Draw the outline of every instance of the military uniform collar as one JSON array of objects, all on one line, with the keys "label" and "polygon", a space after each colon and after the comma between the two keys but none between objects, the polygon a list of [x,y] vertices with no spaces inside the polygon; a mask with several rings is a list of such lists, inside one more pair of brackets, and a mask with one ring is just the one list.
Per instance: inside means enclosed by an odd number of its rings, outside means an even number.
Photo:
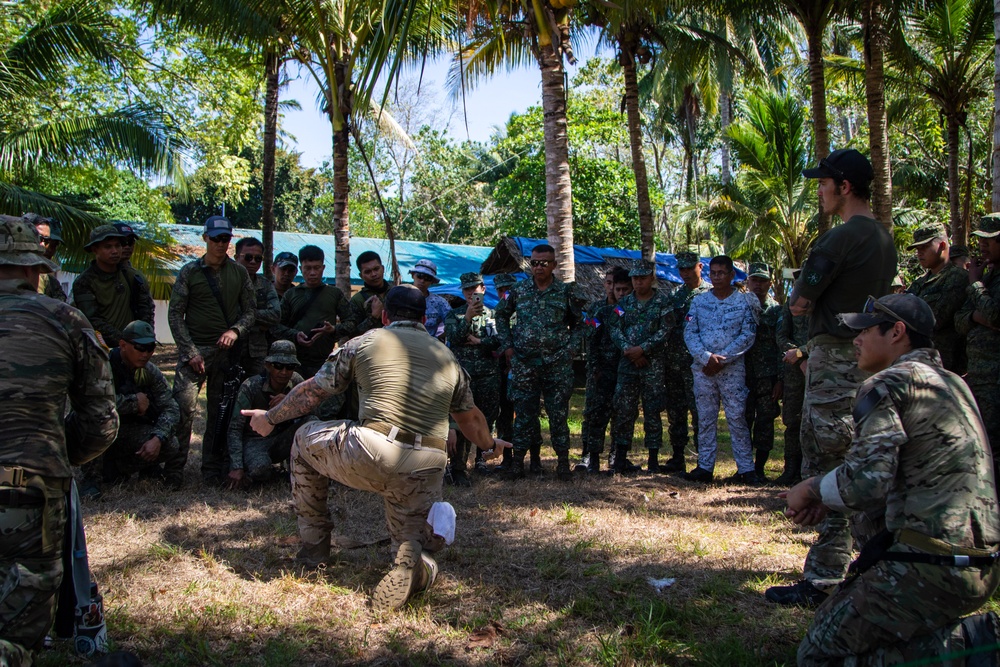
[{"label": "military uniform collar", "polygon": [[390,322],[385,328],[390,329],[396,328],[399,329],[415,329],[426,333],[426,329],[422,323],[409,320]]},{"label": "military uniform collar", "polygon": [[269,376],[265,373],[258,376],[262,378],[262,392],[266,394],[274,395],[278,393],[288,393],[292,388],[292,380],[291,378],[281,390],[274,390],[271,385]]},{"label": "military uniform collar", "polygon": [[118,275],[121,271],[121,264],[118,265],[114,271],[110,272],[105,271],[99,267],[96,260],[91,260],[90,267],[98,277],[107,280],[111,279]]},{"label": "military uniform collar", "polygon": [[16,278],[14,279],[10,279],[0,280],[0,292],[7,293],[15,293],[21,291],[26,291],[34,294],[36,291],[30,284],[28,281],[22,278]]},{"label": "military uniform collar", "polygon": [[893,366],[906,362],[917,362],[932,366],[936,368],[943,368],[940,352],[933,348],[917,348],[901,355],[892,365]]}]

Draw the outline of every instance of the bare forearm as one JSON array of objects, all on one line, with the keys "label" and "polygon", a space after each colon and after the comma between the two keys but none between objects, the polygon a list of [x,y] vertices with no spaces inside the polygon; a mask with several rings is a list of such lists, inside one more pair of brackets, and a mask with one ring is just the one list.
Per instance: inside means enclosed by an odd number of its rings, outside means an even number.
[{"label": "bare forearm", "polygon": [[307,414],[320,405],[330,394],[318,386],[312,378],[299,384],[290,391],[281,403],[267,411],[266,416],[270,423],[275,424],[296,418]]},{"label": "bare forearm", "polygon": [[474,407],[466,412],[452,413],[452,417],[466,438],[475,444],[480,450],[488,450],[493,448],[494,444],[494,439],[484,416],[479,408]]}]

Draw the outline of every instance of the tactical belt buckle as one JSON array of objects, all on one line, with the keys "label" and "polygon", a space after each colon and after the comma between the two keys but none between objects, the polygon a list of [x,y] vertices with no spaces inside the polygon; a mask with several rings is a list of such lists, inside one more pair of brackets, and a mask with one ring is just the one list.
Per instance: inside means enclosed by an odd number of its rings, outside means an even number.
[{"label": "tactical belt buckle", "polygon": [[24,469],[20,467],[0,466],[0,486],[6,486],[20,488],[24,486]]}]

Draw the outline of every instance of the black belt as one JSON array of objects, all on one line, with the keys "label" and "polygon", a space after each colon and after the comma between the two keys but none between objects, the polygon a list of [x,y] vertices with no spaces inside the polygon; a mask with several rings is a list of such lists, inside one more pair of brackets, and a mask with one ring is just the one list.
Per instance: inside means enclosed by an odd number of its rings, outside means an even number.
[{"label": "black belt", "polygon": [[397,427],[387,423],[375,421],[364,421],[361,426],[386,435],[389,440],[411,446],[415,448],[426,447],[446,451],[446,441],[440,438],[418,434],[402,430]]},{"label": "black belt", "polygon": [[45,506],[45,498],[43,493],[37,489],[31,488],[23,489],[0,489],[0,506],[8,509],[23,508],[33,508]]}]

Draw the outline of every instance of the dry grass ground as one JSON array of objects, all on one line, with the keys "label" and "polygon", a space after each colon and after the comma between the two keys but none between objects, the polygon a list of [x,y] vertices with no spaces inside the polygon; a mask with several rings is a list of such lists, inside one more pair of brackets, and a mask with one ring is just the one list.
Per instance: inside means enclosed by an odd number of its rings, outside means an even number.
[{"label": "dry grass ground", "polygon": [[[247,493],[200,488],[195,444],[182,492],[168,492],[142,481],[108,489],[101,500],[84,504],[92,570],[103,591],[110,635],[117,646],[137,652],[148,665],[178,666],[197,665],[767,665],[794,664],[794,651],[812,613],[769,605],[761,597],[766,586],[796,577],[812,533],[794,528],[780,517],[776,490],[717,484],[705,488],[671,476],[581,477],[568,484],[554,480],[554,452],[543,450],[548,476],[511,483],[480,477],[472,489],[445,488],[445,498],[458,510],[458,539],[439,558],[442,574],[433,590],[399,613],[377,613],[367,606],[368,597],[390,560],[381,502],[373,495],[342,489],[330,499],[343,548],[337,563],[318,573],[297,570],[291,561],[298,547],[287,481]],[[77,663],[63,645],[41,656],[41,666]],[[717,477],[736,471],[724,443]],[[647,580],[668,577],[677,582],[658,592]],[[767,473],[772,477],[780,472],[780,448]],[[578,423],[583,399],[578,394],[572,405]]]}]

